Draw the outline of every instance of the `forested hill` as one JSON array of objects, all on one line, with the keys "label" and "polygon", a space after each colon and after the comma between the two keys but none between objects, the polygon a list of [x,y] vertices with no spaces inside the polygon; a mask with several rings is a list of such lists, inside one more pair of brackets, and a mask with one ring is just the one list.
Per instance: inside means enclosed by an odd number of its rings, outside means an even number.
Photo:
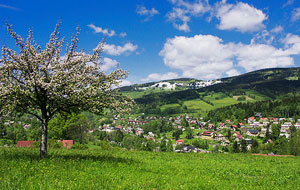
[{"label": "forested hill", "polygon": [[[218,79],[210,81],[206,81],[194,79],[177,79],[162,81],[155,83],[149,83],[131,86],[122,88],[122,93],[129,95],[136,101],[138,105],[143,105],[138,112],[152,114],[164,114],[162,115],[189,113],[200,113],[205,116],[209,111],[226,106],[241,103],[254,102],[259,101],[281,99],[296,94],[300,94],[300,67],[296,67],[294,68],[282,68],[266,69],[250,72],[242,75],[226,78]],[[199,86],[195,88],[194,84],[199,85],[204,85],[203,87]],[[166,85],[166,88],[159,85]]]},{"label": "forested hill", "polygon": [[261,101],[250,103],[251,102],[245,103],[241,103],[220,108],[212,110],[208,113],[207,118],[214,122],[223,121],[227,119],[231,119],[233,117],[238,120],[242,120],[251,116],[255,116],[255,113],[260,112],[265,117],[269,117],[300,118],[300,95],[279,100],[275,100]]},{"label": "forested hill", "polygon": [[242,75],[226,78],[221,79],[222,83],[206,87],[207,88],[200,89],[200,91],[228,92],[231,92],[241,90],[248,90],[252,89],[273,99],[280,95],[291,92],[300,92],[300,67],[296,67],[294,68],[280,68],[266,69],[250,72]]}]

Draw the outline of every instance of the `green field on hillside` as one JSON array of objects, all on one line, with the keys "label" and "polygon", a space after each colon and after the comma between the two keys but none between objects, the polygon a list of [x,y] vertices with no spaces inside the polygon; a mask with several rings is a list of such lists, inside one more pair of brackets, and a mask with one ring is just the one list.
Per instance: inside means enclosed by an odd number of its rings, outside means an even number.
[{"label": "green field on hillside", "polygon": [[190,153],[186,154],[174,153],[137,152],[118,149],[112,149],[104,150],[100,149],[78,150],[50,150],[50,157],[44,160],[38,159],[39,150],[35,149],[21,148],[0,148],[0,189],[6,190],[15,189],[65,189],[167,189],[268,189],[300,189],[300,157],[271,157],[255,156],[248,154],[200,154]]}]

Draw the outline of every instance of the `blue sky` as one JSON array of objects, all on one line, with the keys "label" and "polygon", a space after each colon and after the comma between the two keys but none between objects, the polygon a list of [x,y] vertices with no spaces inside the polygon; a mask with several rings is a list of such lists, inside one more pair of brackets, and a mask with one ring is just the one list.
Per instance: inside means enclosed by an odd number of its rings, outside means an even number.
[{"label": "blue sky", "polygon": [[16,32],[25,37],[28,33],[29,28],[33,29],[35,38],[41,46],[46,43],[58,20],[62,19],[62,34],[68,38],[75,32],[76,26],[80,26],[81,31],[79,47],[87,52],[91,52],[103,38],[106,38],[103,55],[103,70],[108,72],[117,66],[129,71],[129,75],[123,84],[130,84],[174,78],[187,77],[202,79],[213,79],[241,74],[247,72],[264,68],[300,66],[300,2],[295,0],[255,0],[251,1],[215,0],[122,0],[65,1],[0,0],[0,45],[15,48],[14,43],[6,31],[5,21],[11,23]]}]

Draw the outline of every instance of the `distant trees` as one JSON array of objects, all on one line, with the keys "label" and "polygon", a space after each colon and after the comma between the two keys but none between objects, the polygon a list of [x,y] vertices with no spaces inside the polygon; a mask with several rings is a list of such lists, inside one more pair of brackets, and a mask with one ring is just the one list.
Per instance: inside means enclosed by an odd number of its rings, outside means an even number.
[{"label": "distant trees", "polygon": [[232,148],[232,152],[235,153],[239,153],[240,151],[240,147],[237,141],[234,141]]},{"label": "distant trees", "polygon": [[203,140],[196,140],[192,142],[192,145],[198,148],[204,149],[208,149],[209,147],[209,145],[206,139],[204,142]]},{"label": "distant trees", "polygon": [[241,141],[241,151],[242,153],[246,153],[248,151],[247,146],[247,141],[243,139]]},{"label": "distant trees", "polygon": [[183,133],[181,129],[177,129],[172,133],[173,139],[174,137],[177,141],[179,139],[181,134]]},{"label": "distant trees", "polygon": [[236,119],[241,120],[255,115],[256,112],[261,112],[263,116],[284,117],[288,118],[293,117],[300,117],[300,96],[294,96],[278,100],[273,100],[253,102],[253,103],[248,102],[235,104],[236,105],[227,106],[213,110],[208,113],[207,118],[213,122],[219,122],[234,116]]},{"label": "distant trees", "polygon": [[290,144],[290,151],[292,155],[299,156],[300,154],[300,130],[298,130],[293,133],[291,133],[291,136],[289,144]]},{"label": "distant trees", "polygon": [[259,152],[258,147],[259,149],[259,144],[257,140],[256,139],[252,139],[252,143],[251,150],[252,153],[258,153]]}]

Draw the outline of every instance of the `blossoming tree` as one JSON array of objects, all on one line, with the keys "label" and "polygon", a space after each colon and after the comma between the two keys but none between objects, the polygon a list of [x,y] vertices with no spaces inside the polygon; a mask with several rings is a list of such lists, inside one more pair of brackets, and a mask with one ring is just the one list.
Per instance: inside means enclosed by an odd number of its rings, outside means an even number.
[{"label": "blossoming tree", "polygon": [[[42,125],[41,141],[40,146],[40,155],[42,159],[47,156],[47,139],[48,123],[56,114],[61,112],[88,111],[98,114],[103,114],[104,109],[113,109],[119,112],[126,112],[133,101],[129,98],[122,95],[114,88],[119,85],[120,80],[126,78],[127,72],[120,69],[116,69],[108,74],[101,70],[101,54],[103,46],[103,41],[99,44],[92,54],[88,54],[83,51],[79,51],[77,47],[78,43],[79,27],[76,33],[72,38],[70,44],[64,45],[64,38],[60,38],[60,22],[51,35],[50,39],[44,50],[38,45],[33,38],[33,32],[29,29],[29,36],[25,39],[17,34],[8,23],[8,31],[11,37],[15,40],[16,44],[19,48],[18,52],[6,47],[2,47],[2,56],[0,60],[0,115],[9,115],[13,112],[24,113],[28,113],[34,116],[41,121]],[[62,49],[66,46],[66,50]]]}]

